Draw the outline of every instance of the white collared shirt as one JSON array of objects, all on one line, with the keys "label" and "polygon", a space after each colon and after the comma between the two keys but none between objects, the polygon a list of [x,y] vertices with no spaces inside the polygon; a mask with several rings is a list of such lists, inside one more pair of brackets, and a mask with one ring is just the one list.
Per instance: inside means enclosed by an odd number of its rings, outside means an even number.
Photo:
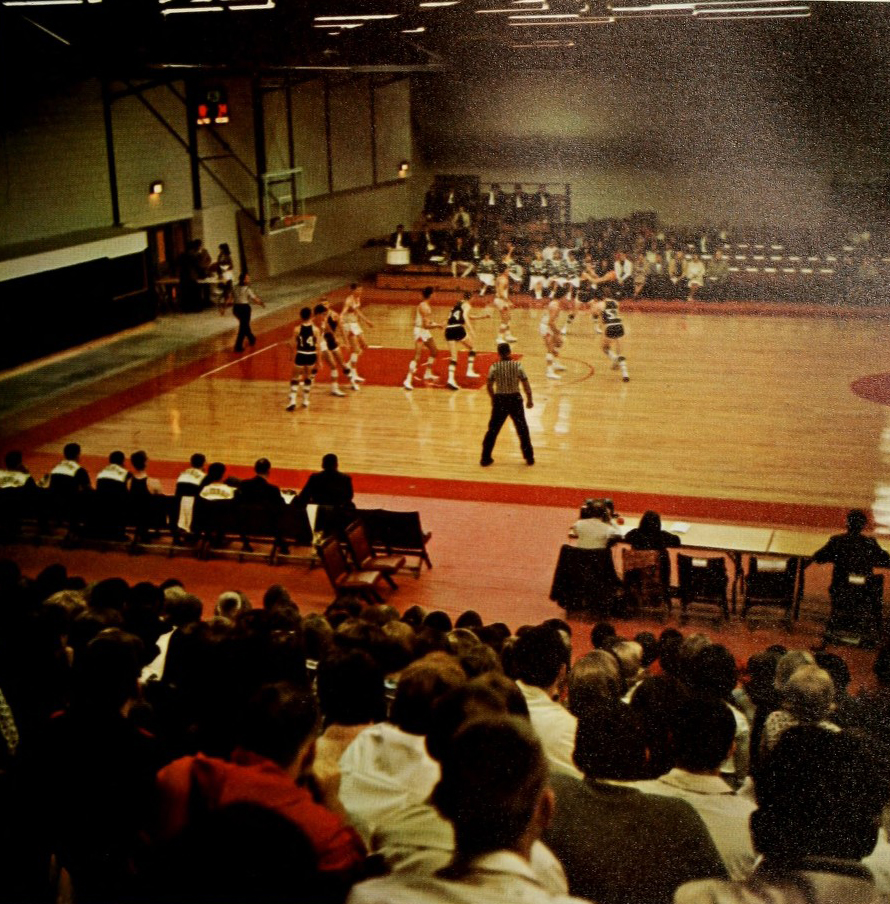
[{"label": "white collared shirt", "polygon": [[354,887],[347,900],[347,904],[472,904],[583,904],[581,899],[560,893],[553,893],[543,886],[534,873],[528,861],[514,852],[501,850],[478,857],[460,880],[443,879],[438,877],[393,875],[360,883]]},{"label": "white collared shirt", "polygon": [[523,694],[527,704],[532,725],[541,742],[550,766],[557,771],[581,779],[583,775],[574,764],[573,757],[577,727],[577,718],[557,701],[553,701],[543,689],[517,681],[518,686]]},{"label": "white collared shirt", "polygon": [[749,826],[750,815],[756,808],[756,804],[750,797],[736,795],[731,787],[719,776],[693,773],[679,768],[674,768],[657,779],[628,783],[646,793],[679,798],[691,804],[706,826],[731,878],[735,880],[745,879],[753,872],[756,856],[750,837]]},{"label": "white collared shirt", "polygon": [[341,803],[349,815],[350,821],[368,844],[376,831],[389,815],[427,801],[440,776],[440,765],[430,757],[426,749],[424,737],[407,733],[390,723],[381,723],[365,728],[346,749],[340,759],[341,778],[339,792]]}]

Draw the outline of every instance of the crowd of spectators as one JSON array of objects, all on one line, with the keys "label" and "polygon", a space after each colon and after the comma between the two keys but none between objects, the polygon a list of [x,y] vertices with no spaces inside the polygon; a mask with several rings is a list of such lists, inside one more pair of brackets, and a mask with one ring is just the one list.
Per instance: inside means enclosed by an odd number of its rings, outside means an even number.
[{"label": "crowd of spectators", "polygon": [[[559,288],[572,293],[572,286],[593,298],[602,297],[603,289],[593,280],[614,271],[615,276],[606,287],[614,297],[721,301],[751,295],[751,269],[757,271],[766,291],[770,286],[782,296],[796,297],[802,292],[810,298],[830,288],[832,302],[839,297],[861,305],[880,302],[886,282],[886,253],[879,238],[866,231],[819,233],[770,229],[767,236],[751,238],[727,226],[705,225],[679,229],[660,224],[655,213],[644,212],[621,218],[592,219],[577,225],[562,216],[565,198],[553,198],[545,185],[530,193],[520,184],[505,192],[498,184],[481,193],[442,185],[428,191],[423,214],[412,232],[399,235],[401,247],[410,247],[413,262],[448,266],[453,276],[479,275],[482,293],[491,283],[491,274],[506,266],[516,289],[542,298],[537,277],[544,276],[543,291],[550,295]],[[830,282],[802,279],[775,281],[790,266],[791,271],[832,276]],[[749,255],[740,267],[734,254],[746,248]],[[772,269],[751,268],[759,260]]]},{"label": "crowd of spectators", "polygon": [[0,561],[0,797],[3,811],[0,873],[9,900],[99,902],[396,902],[593,901],[599,904],[652,904],[768,900],[775,902],[877,901],[890,893],[890,844],[877,826],[890,794],[890,649],[875,658],[876,690],[848,695],[849,671],[840,656],[774,647],[757,654],[740,670],[729,650],[708,637],[671,630],[624,639],[606,622],[592,628],[590,653],[574,656],[571,626],[558,619],[512,629],[469,610],[458,616],[341,599],[321,614],[302,613],[284,586],[272,585],[257,606],[234,589],[202,602],[176,580],[131,585],[117,577],[89,584],[56,565],[29,579],[11,561]]}]

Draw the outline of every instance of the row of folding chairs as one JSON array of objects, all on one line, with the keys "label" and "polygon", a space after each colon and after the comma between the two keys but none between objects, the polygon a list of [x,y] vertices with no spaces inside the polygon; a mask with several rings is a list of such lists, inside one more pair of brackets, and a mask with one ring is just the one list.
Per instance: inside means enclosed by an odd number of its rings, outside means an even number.
[{"label": "row of folding chairs", "polygon": [[680,622],[694,616],[703,616],[723,621],[730,618],[730,601],[737,592],[742,600],[741,616],[747,620],[764,609],[773,610],[790,627],[795,616],[801,588],[800,557],[768,558],[749,557],[746,573],[738,573],[731,582],[724,556],[699,556],[676,553],[677,586],[671,586],[666,579],[662,552],[622,549],[622,579],[616,572],[612,550],[585,550],[567,544],[562,546],[552,582],[550,598],[568,610],[584,610],[603,616],[619,614],[665,618],[671,613],[674,599],[679,603]]}]

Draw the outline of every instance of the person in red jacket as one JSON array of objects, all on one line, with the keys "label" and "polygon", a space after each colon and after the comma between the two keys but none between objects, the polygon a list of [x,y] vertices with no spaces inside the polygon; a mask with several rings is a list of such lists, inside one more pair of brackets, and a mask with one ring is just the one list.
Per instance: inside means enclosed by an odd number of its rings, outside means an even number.
[{"label": "person in red jacket", "polygon": [[337,795],[337,787],[321,787],[311,772],[319,710],[313,695],[284,681],[263,686],[245,714],[241,743],[227,760],[199,753],[176,760],[158,772],[160,841],[170,840],[185,830],[193,819],[237,803],[257,804],[289,819],[305,834],[315,852],[319,872],[330,883],[333,900],[346,892],[355,880],[362,877],[366,858],[365,846],[356,831],[348,824]]}]

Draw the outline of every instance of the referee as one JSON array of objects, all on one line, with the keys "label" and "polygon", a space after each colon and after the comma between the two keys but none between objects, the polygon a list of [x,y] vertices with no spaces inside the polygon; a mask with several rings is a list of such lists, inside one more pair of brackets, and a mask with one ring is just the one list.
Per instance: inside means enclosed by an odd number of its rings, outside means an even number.
[{"label": "referee", "polygon": [[534,453],[525,416],[519,387],[521,383],[526,396],[526,407],[531,409],[533,405],[532,391],[528,378],[520,363],[511,359],[511,349],[508,343],[502,342],[496,347],[500,358],[490,368],[487,378],[487,388],[492,400],[492,411],[487,431],[483,440],[480,464],[484,467],[493,464],[492,451],[500,430],[508,416],[513,420],[524,458],[529,465],[534,465]]}]

